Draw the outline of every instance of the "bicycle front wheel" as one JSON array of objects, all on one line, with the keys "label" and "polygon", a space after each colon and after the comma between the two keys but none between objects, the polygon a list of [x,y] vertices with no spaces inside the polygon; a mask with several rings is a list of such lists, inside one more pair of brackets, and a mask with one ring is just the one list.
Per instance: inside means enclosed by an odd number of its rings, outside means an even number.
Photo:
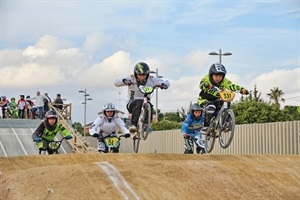
[{"label": "bicycle front wheel", "polygon": [[233,111],[230,109],[225,110],[222,117],[222,121],[220,125],[219,134],[219,140],[220,146],[224,149],[228,147],[231,143],[233,139],[235,127],[235,117]]},{"label": "bicycle front wheel", "polygon": [[140,132],[141,131],[137,130],[137,134],[134,136],[133,141],[133,149],[135,153],[138,153],[140,141]]},{"label": "bicycle front wheel", "polygon": [[143,122],[141,122],[141,133],[143,140],[146,140],[147,139],[151,126],[150,128],[151,118],[151,105],[148,103],[143,106],[145,106],[142,110],[141,116],[142,114],[143,118]]}]

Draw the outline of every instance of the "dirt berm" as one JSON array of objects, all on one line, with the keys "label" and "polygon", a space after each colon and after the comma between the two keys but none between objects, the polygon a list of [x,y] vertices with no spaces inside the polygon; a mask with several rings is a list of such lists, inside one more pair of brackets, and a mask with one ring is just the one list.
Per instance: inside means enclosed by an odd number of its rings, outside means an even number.
[{"label": "dirt berm", "polygon": [[56,155],[5,157],[0,157],[0,200],[7,200],[46,200],[70,200],[127,199],[148,199],[152,200],[163,199],[181,200],[190,199],[286,199],[300,199],[300,155],[199,155],[165,154],[94,154],[72,154]]}]

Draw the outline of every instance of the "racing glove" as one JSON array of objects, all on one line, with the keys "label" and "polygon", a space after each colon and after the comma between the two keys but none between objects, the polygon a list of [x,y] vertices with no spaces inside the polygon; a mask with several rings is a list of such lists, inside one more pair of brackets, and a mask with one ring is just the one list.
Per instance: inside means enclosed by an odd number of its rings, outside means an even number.
[{"label": "racing glove", "polygon": [[190,134],[184,134],[184,138],[189,139],[190,139]]},{"label": "racing glove", "polygon": [[95,133],[91,136],[97,138],[99,137],[99,134],[97,133]]},{"label": "racing glove", "polygon": [[125,138],[129,138],[131,136],[130,133],[125,133],[124,137],[125,135]]},{"label": "racing glove", "polygon": [[162,83],[161,85],[161,89],[168,89],[168,85],[166,83]]},{"label": "racing glove", "polygon": [[68,135],[64,138],[67,140],[69,140],[73,138],[71,135]]},{"label": "racing glove", "polygon": [[123,79],[122,82],[126,85],[131,85],[132,84],[131,80],[125,79]]},{"label": "racing glove", "polygon": [[241,88],[240,93],[244,95],[248,95],[249,93],[249,91],[244,88]]},{"label": "racing glove", "polygon": [[41,142],[41,138],[40,137],[36,137],[34,140],[34,142]]}]

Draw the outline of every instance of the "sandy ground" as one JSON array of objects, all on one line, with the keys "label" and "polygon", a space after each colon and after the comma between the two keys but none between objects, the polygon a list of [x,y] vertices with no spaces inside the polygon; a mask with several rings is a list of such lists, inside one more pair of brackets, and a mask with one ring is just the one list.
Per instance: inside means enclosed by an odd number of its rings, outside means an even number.
[{"label": "sandy ground", "polygon": [[194,155],[172,154],[93,154],[75,154],[7,157],[0,157],[0,200],[46,200],[72,200],[125,199],[190,199],[289,199],[300,199],[300,155]]}]

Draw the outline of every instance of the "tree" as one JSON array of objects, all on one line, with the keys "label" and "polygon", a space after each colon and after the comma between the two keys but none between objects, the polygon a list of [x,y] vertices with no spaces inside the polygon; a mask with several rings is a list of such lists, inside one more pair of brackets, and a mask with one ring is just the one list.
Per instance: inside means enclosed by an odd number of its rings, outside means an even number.
[{"label": "tree", "polygon": [[72,126],[74,129],[82,135],[83,135],[84,131],[83,127],[82,127],[81,123],[77,122],[74,122]]},{"label": "tree", "polygon": [[269,99],[274,101],[273,105],[278,106],[276,107],[280,107],[280,105],[279,100],[283,102],[285,102],[285,99],[284,99],[280,97],[284,95],[284,94],[278,87],[274,87],[273,90],[272,88],[270,93],[267,93],[267,95],[271,98]]}]

